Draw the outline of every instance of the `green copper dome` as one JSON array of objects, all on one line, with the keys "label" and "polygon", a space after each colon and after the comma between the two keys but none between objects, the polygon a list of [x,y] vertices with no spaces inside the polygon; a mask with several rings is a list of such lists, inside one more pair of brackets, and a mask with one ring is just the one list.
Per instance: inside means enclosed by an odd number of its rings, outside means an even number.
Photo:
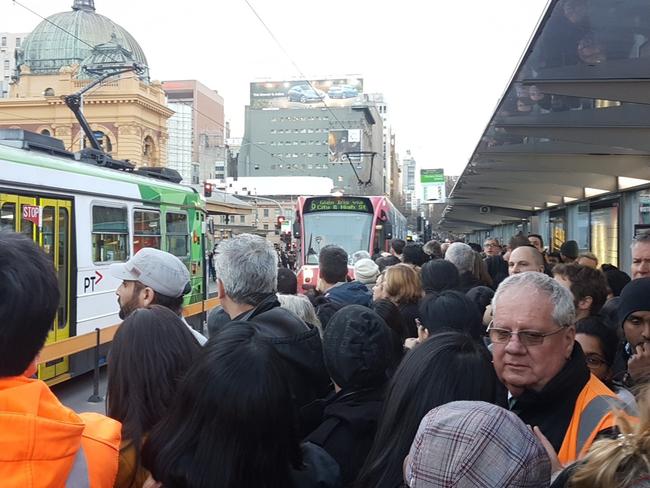
[{"label": "green copper dome", "polygon": [[134,61],[148,67],[145,54],[135,39],[123,28],[106,17],[96,13],[93,0],[75,0],[72,11],[55,14],[39,24],[34,30],[24,41],[22,48],[17,51],[17,65],[28,65],[32,73],[39,74],[54,73],[59,71],[62,67],[81,63],[92,55],[93,47],[102,44],[112,41],[118,43],[121,47],[130,52]]}]

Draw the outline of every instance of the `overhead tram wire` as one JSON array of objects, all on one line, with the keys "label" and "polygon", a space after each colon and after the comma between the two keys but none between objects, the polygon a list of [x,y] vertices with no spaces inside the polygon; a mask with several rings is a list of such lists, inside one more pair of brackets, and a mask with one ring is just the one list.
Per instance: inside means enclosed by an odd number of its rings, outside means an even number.
[{"label": "overhead tram wire", "polygon": [[[67,30],[25,5],[18,0],[12,0],[13,3],[21,7],[57,28],[80,42],[93,49],[96,47]],[[247,144],[254,146],[285,164],[289,164],[285,160],[272,153],[258,144],[248,140],[246,138],[242,138],[242,142],[246,141]],[[215,123],[225,130],[226,129],[225,125],[204,114],[190,104],[182,102],[175,102],[188,106],[191,110]],[[120,61],[109,55],[109,59],[116,62]]]},{"label": "overhead tram wire", "polygon": [[[287,51],[266,23],[248,0],[243,0],[248,6],[280,49],[291,63],[300,75],[308,84],[315,93],[318,93],[316,89],[308,78],[304,74],[300,68]],[[347,130],[347,129],[327,104],[324,99],[320,101],[338,123],[342,129]]]}]

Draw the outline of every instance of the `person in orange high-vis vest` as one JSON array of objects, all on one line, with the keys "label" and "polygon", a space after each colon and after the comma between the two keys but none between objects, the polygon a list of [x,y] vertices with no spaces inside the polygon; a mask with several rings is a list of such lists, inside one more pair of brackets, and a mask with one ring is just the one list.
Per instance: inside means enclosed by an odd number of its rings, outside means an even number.
[{"label": "person in orange high-vis vest", "polygon": [[600,432],[615,428],[616,420],[612,410],[622,408],[622,403],[614,393],[592,374],[589,380],[577,398],[572,418],[558,454],[558,458],[562,464],[567,464],[577,459],[583,458]]},{"label": "person in orange high-vis vest", "polygon": [[38,488],[73,487],[112,488],[117,473],[121,435],[121,423],[99,414],[77,414],[61,404],[45,383],[29,377],[35,374],[38,353],[43,346],[59,304],[59,294],[57,277],[51,260],[32,240],[23,235],[9,232],[0,232],[0,360],[0,487],[5,488]]}]

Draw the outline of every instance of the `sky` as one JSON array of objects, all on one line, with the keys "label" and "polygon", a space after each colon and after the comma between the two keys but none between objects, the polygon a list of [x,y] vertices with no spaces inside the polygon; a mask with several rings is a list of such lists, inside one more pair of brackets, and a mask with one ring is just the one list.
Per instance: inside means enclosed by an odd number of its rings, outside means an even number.
[{"label": "sky", "polygon": [[[95,0],[97,11],[127,29],[141,45],[148,59],[152,80],[196,79],[220,93],[225,99],[226,120],[230,120],[233,137],[243,137],[244,106],[248,103],[250,82],[262,79],[282,80],[300,78],[300,72],[310,78],[359,74],[364,77],[364,91],[384,93],[400,157],[409,149],[421,168],[444,168],[447,175],[458,175],[462,172],[506,87],[545,7],[547,0],[331,0],[324,2],[309,0],[248,0],[283,47],[278,46],[244,0],[157,0]],[[0,32],[29,32],[42,20],[10,0],[0,0]],[[70,9],[72,0],[19,0],[44,17]]]}]

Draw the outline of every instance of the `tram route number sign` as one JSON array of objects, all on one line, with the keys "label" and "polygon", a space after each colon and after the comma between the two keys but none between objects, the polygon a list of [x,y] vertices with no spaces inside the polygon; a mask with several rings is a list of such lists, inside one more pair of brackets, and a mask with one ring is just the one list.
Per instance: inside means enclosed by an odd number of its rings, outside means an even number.
[{"label": "tram route number sign", "polygon": [[35,226],[40,226],[41,216],[41,207],[32,205],[22,205],[22,220],[32,222]]},{"label": "tram route number sign", "polygon": [[373,211],[371,206],[368,200],[363,198],[313,198],[308,201],[304,211],[305,213],[318,212],[346,211],[355,212],[372,213]]}]

